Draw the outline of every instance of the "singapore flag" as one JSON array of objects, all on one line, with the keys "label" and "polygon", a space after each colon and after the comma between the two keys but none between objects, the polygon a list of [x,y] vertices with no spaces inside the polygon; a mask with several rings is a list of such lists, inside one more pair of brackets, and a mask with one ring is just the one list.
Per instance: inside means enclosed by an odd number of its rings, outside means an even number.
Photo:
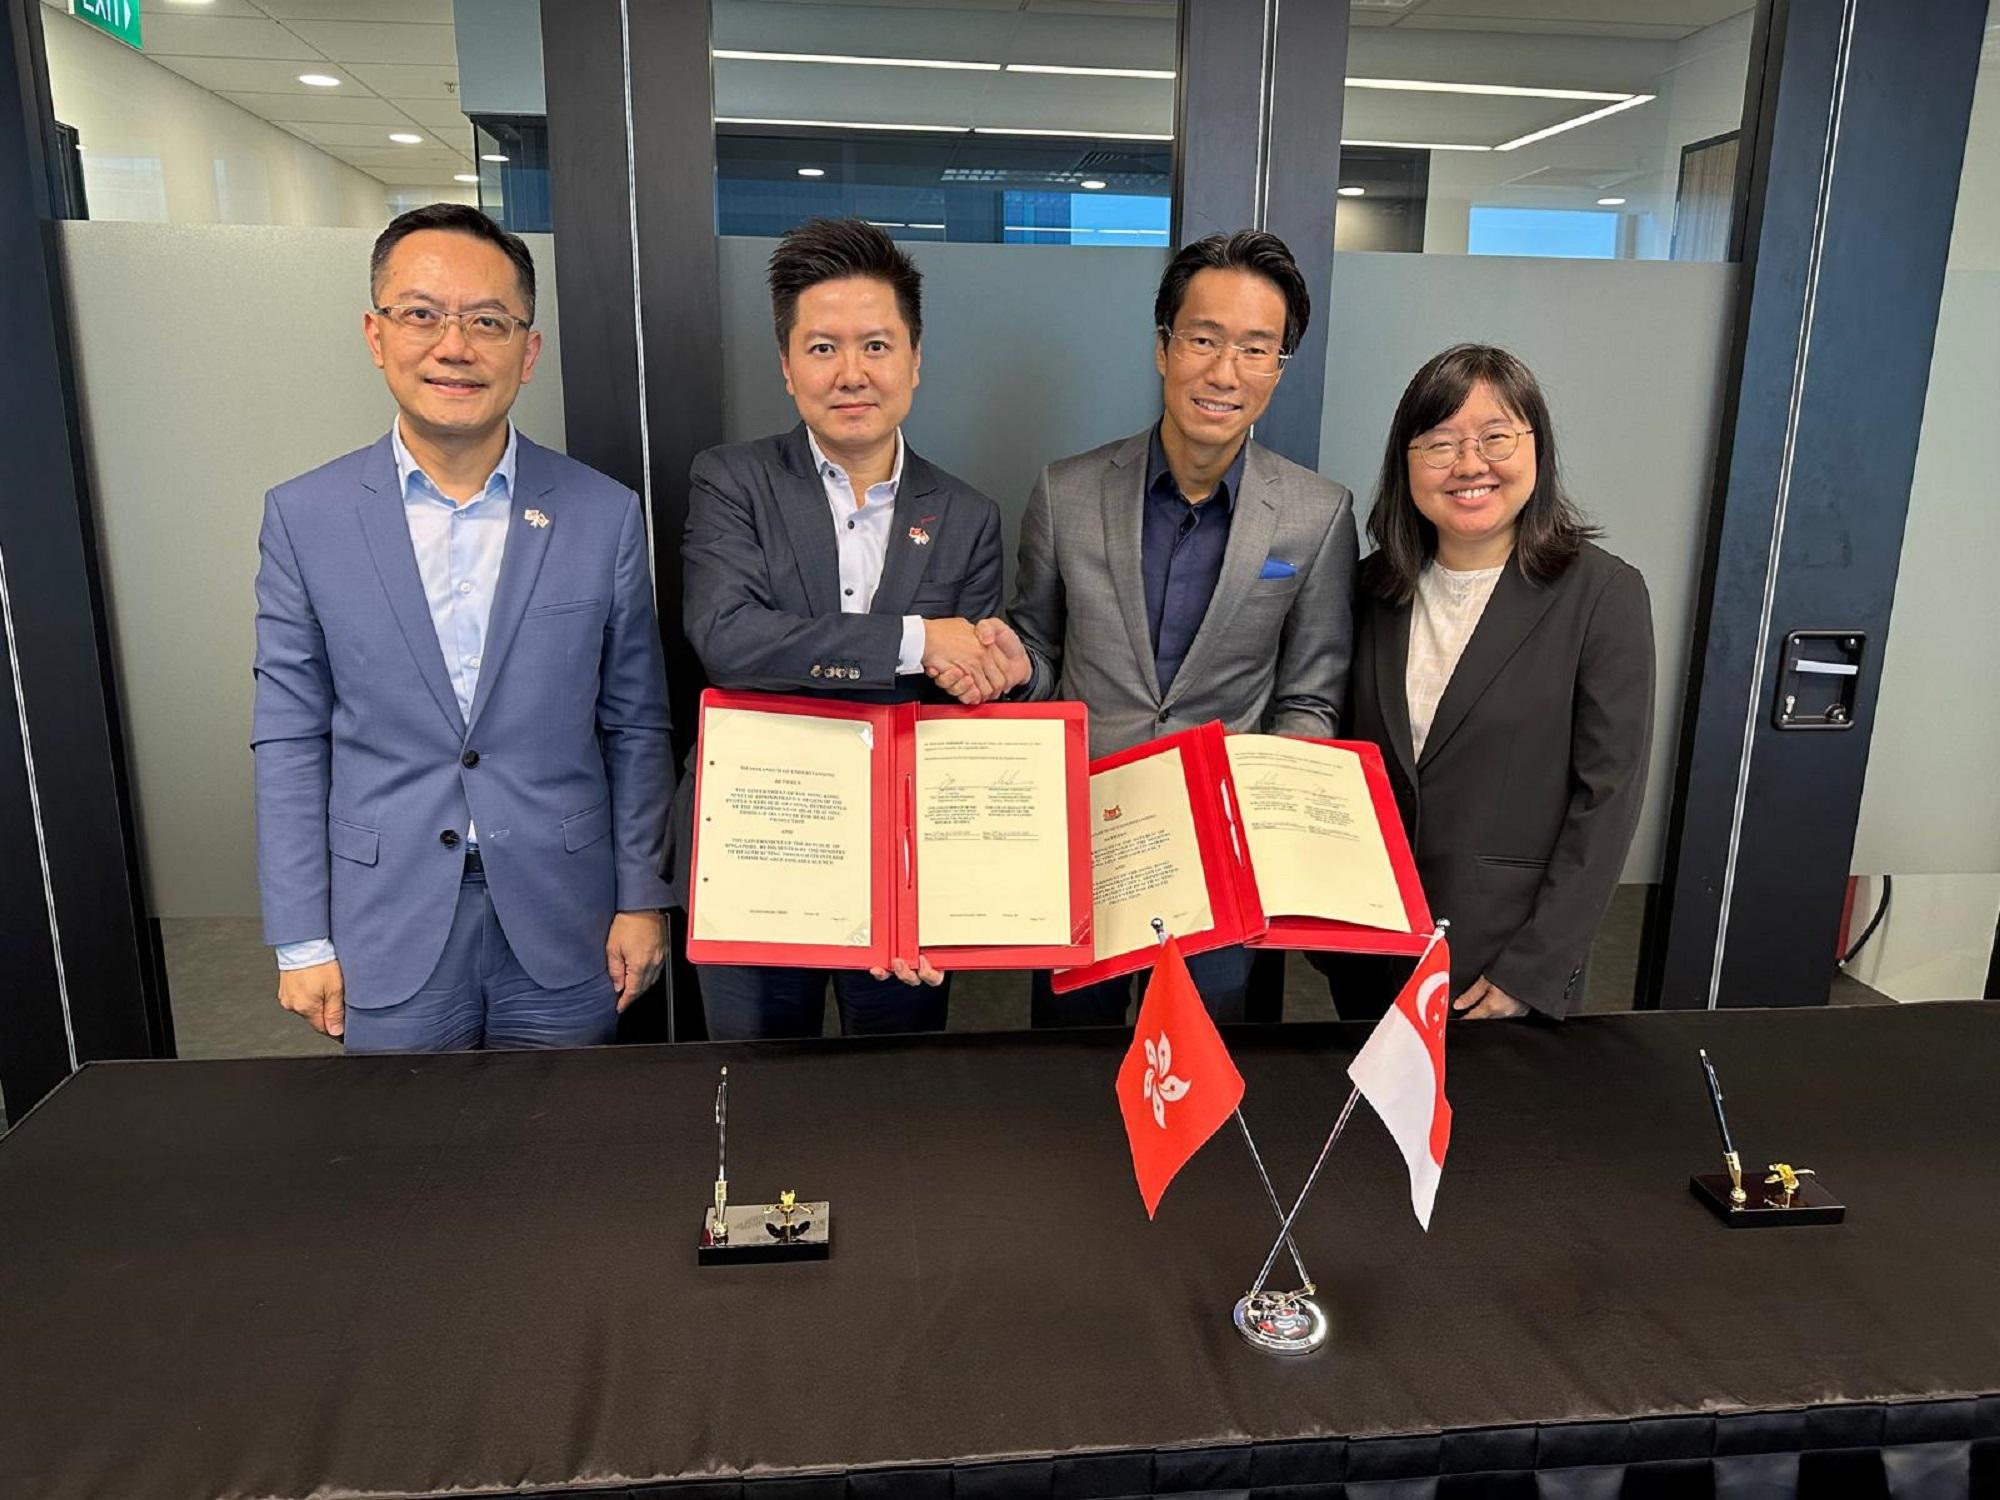
[{"label": "singapore flag", "polygon": [[1399,1147],[1410,1173],[1412,1206],[1420,1223],[1427,1231],[1450,1136],[1451,1110],[1445,1094],[1445,1028],[1450,989],[1450,964],[1447,943],[1436,940],[1347,1070],[1351,1081],[1377,1112]]}]

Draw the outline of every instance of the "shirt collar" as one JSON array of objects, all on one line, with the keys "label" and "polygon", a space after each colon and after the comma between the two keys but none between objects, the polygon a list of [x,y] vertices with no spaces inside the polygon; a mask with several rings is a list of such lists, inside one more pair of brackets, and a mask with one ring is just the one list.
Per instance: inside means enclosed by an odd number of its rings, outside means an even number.
[{"label": "shirt collar", "polygon": [[[1187,503],[1172,477],[1159,428],[1157,424],[1151,434],[1148,453],[1147,490],[1149,494],[1157,494],[1181,504]],[[1218,490],[1224,501],[1224,508],[1232,514],[1242,486],[1248,450],[1247,437],[1219,482]]]},{"label": "shirt collar", "polygon": [[[808,440],[816,471],[823,479],[832,471],[851,485],[851,480],[844,469],[827,456],[817,441],[816,436],[808,426]],[[906,449],[899,427],[896,432],[896,453],[891,473],[886,483],[892,493],[899,488],[904,465]]]},{"label": "shirt collar", "polygon": [[[428,494],[447,503],[451,503],[422,469],[402,438],[400,417],[392,422],[391,437],[392,449],[401,493],[406,501],[410,498],[412,483],[421,478]],[[498,493],[511,497],[514,489],[518,446],[516,430],[510,419],[508,423],[508,440],[500,460],[481,493],[471,504],[496,494],[495,481],[499,481]]]}]

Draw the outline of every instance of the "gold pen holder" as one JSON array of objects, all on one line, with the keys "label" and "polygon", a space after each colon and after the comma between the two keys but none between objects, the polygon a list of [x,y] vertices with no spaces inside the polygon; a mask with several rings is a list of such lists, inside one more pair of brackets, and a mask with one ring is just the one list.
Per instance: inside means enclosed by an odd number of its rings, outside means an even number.
[{"label": "gold pen holder", "polygon": [[1845,1205],[1809,1170],[1795,1170],[1783,1163],[1773,1163],[1763,1182],[1744,1189],[1740,1169],[1725,1173],[1700,1173],[1690,1177],[1690,1192],[1730,1228],[1747,1228],[1836,1224],[1844,1221]]}]

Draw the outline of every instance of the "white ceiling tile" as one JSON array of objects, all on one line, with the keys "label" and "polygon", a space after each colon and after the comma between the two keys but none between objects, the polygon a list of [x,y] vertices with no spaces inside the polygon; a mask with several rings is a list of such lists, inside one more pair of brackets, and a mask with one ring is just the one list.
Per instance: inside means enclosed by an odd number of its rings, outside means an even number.
[{"label": "white ceiling tile", "polygon": [[279,94],[230,91],[220,96],[266,119],[281,122],[349,123],[381,125],[385,128],[397,128],[408,124],[406,117],[392,104],[375,96],[356,94],[340,97],[328,94]]},{"label": "white ceiling tile", "polygon": [[453,25],[377,22],[296,20],[288,23],[289,29],[327,55],[348,63],[392,63],[455,67],[458,59]]},{"label": "white ceiling tile", "polygon": [[457,67],[403,65],[376,63],[355,64],[350,71],[377,93],[394,98],[453,99],[457,97]]},{"label": "white ceiling tile", "polygon": [[[209,0],[199,5],[186,3],[182,0],[141,0],[142,33],[149,51],[153,34],[151,16],[187,16],[265,19],[264,12],[248,0]],[[48,0],[54,9],[69,11],[67,0]]]},{"label": "white ceiling tile", "polygon": [[[388,132],[400,127],[401,122],[391,123],[304,122],[286,121],[287,128],[304,139],[329,148],[351,148],[386,149]],[[455,146],[461,136],[439,137],[439,143]],[[470,140],[470,127],[461,122],[461,135],[464,140]],[[406,148],[419,151],[425,148]]]},{"label": "white ceiling tile", "polygon": [[[297,61],[222,57],[157,56],[153,60],[212,92],[293,93],[323,97],[339,91],[312,88],[297,81],[301,72],[321,70],[318,66]],[[351,71],[335,66],[331,72],[352,78]]]},{"label": "white ceiling tile", "polygon": [[256,0],[264,12],[278,20],[328,20],[346,22],[401,22],[451,25],[454,18],[452,0]]},{"label": "white ceiling tile", "polygon": [[455,100],[419,99],[399,99],[394,100],[398,108],[421,127],[436,131],[470,131],[470,123]]},{"label": "white ceiling tile", "polygon": [[188,56],[324,61],[324,54],[286,28],[266,19],[248,19],[215,15],[170,12],[141,18],[144,51],[149,57]]}]

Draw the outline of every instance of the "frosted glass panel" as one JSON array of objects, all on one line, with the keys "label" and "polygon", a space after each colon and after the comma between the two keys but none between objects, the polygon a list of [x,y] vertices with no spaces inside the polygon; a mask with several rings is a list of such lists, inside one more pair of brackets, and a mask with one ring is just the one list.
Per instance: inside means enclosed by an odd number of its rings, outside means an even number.
[{"label": "frosted glass panel", "polygon": [[[255,570],[263,496],[268,487],[382,436],[396,410],[360,333],[373,231],[72,222],[61,225],[87,449],[97,506],[107,599],[153,915],[166,918],[252,916],[257,912],[250,738]],[[564,441],[553,246],[549,236],[528,236],[538,271],[537,325],[545,332],[545,354],[513,413],[522,432],[557,449]]]},{"label": "frosted glass panel", "polygon": [[1651,592],[1657,648],[1656,724],[1645,807],[1623,878],[1631,883],[1658,879],[1723,387],[1728,323],[1738,271],[1728,263],[1660,264],[1346,253],[1336,257],[1320,470],[1354,489],[1365,518],[1383,458],[1382,445],[1397,401],[1410,376],[1429,357],[1457,341],[1489,342],[1511,349],[1535,371],[1551,402],[1568,489],[1589,517],[1606,530],[1603,545],[1641,570]]}]

